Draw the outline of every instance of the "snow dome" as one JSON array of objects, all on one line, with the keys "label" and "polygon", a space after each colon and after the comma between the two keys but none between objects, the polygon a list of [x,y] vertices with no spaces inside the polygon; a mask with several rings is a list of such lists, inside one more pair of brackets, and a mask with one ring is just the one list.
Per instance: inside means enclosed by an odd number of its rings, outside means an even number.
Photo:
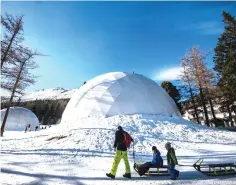
[{"label": "snow dome", "polygon": [[[30,124],[31,131],[32,130],[34,130],[36,126],[39,126],[39,121],[35,114],[31,111],[25,108],[21,107],[11,107],[9,111],[9,112],[5,128],[6,131],[24,131],[27,125]],[[7,109],[3,109],[2,111],[1,109],[1,125],[6,111],[6,110]]]},{"label": "snow dome", "polygon": [[103,116],[107,117],[115,115],[145,114],[153,114],[171,116],[181,116],[172,98],[170,98],[166,91],[159,86],[155,82],[148,78],[144,76],[139,74],[119,72],[113,72],[98,76],[89,81],[84,85],[77,91],[75,93],[70,100],[63,114],[62,118],[62,122],[73,122],[77,120],[77,118],[83,117],[94,116]]}]

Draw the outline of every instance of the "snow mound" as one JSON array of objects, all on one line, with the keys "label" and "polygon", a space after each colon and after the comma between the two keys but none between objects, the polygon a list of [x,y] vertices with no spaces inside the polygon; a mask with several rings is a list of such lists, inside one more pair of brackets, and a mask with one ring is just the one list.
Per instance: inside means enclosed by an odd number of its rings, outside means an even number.
[{"label": "snow mound", "polygon": [[[144,115],[138,114],[136,115],[119,115],[107,118],[99,117],[81,118],[78,122],[69,125],[63,124],[54,127],[54,134],[50,134],[49,138],[57,136],[66,136],[65,138],[48,143],[45,147],[50,148],[58,148],[59,145],[61,149],[68,148],[86,152],[90,152],[92,151],[106,154],[107,153],[113,152],[114,135],[118,125],[121,125],[125,130],[131,134],[135,141],[135,151],[141,154],[150,154],[152,145],[156,145],[160,151],[165,151],[164,145],[167,141],[173,143],[175,148],[179,151],[191,153],[194,152],[215,150],[218,145],[231,144],[236,144],[236,137],[234,133],[225,131],[221,131],[193,123],[178,117],[172,117],[152,115]],[[222,146],[220,149],[225,150]]]},{"label": "snow mound", "polygon": [[[5,130],[8,131],[24,131],[27,125],[30,124],[30,128],[34,130],[36,126],[39,126],[39,121],[35,114],[31,111],[25,108],[21,107],[11,107],[9,111],[8,117],[6,123]],[[6,109],[2,109],[4,110],[1,110],[1,125],[4,118],[5,112],[6,114]]]},{"label": "snow mound", "polygon": [[139,74],[118,72],[113,72],[98,76],[89,81],[78,90],[73,96],[69,102],[63,114],[62,118],[62,122],[76,122],[80,117],[97,116],[102,116],[107,117],[117,115],[149,114],[153,114],[171,116],[181,116],[173,100],[169,96],[164,89],[159,86],[153,81]]}]

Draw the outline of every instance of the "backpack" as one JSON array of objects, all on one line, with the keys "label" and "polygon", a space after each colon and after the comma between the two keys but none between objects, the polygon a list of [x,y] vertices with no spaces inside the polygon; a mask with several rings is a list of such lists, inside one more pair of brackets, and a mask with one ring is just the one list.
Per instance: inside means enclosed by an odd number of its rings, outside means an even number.
[{"label": "backpack", "polygon": [[130,147],[132,140],[131,136],[127,133],[124,133],[124,142],[127,148],[131,148]]}]

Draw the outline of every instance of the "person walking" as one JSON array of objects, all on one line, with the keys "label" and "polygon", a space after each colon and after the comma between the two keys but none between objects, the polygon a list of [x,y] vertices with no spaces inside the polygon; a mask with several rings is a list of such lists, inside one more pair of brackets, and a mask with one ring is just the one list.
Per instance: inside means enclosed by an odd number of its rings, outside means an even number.
[{"label": "person walking", "polygon": [[118,126],[118,128],[115,134],[115,138],[114,147],[115,152],[116,152],[113,163],[110,173],[106,173],[106,176],[111,178],[114,179],[116,175],[117,169],[121,159],[123,159],[125,164],[125,171],[126,171],[123,177],[127,178],[131,178],[131,174],[130,167],[128,159],[127,147],[128,148],[131,142],[133,142],[133,140],[131,136],[126,132],[125,132],[121,126]]},{"label": "person walking", "polygon": [[167,154],[167,161],[170,172],[171,177],[170,179],[172,180],[176,180],[179,176],[179,171],[175,169],[175,165],[178,165],[178,162],[176,157],[174,148],[171,147],[171,143],[169,142],[168,141],[165,145],[166,150],[168,151]]}]

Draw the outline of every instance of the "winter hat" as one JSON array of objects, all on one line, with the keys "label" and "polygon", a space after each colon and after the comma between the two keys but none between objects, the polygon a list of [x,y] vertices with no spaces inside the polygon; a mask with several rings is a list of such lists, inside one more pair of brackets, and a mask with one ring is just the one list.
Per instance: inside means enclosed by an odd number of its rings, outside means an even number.
[{"label": "winter hat", "polygon": [[157,147],[155,146],[153,146],[152,149],[153,150],[157,151]]},{"label": "winter hat", "polygon": [[118,130],[121,131],[123,131],[123,128],[120,126],[118,126]]},{"label": "winter hat", "polygon": [[171,143],[169,142],[168,141],[165,145],[165,147],[171,147]]}]

